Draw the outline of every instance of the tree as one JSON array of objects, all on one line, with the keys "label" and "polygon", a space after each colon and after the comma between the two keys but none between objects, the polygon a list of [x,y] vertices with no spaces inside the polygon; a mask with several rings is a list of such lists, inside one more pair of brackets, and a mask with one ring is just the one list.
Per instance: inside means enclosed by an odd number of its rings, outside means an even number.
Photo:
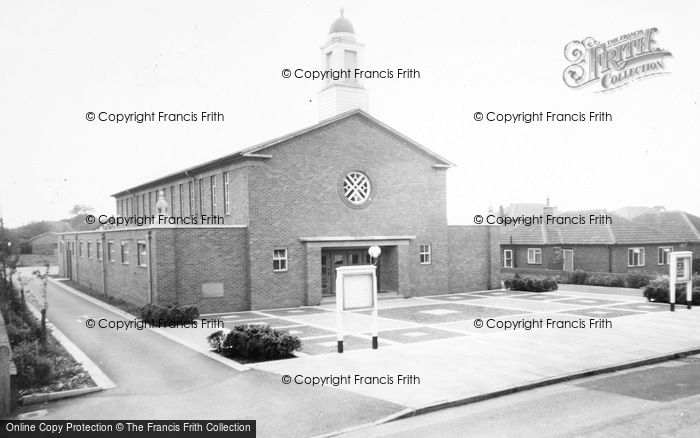
[{"label": "tree", "polygon": [[70,215],[75,216],[85,215],[94,212],[94,210],[91,206],[87,205],[79,204],[75,204],[72,208],[69,213]]},{"label": "tree", "polygon": [[41,337],[42,341],[46,341],[46,323],[47,301],[47,285],[50,265],[47,263],[45,266],[45,272],[42,273],[40,270],[35,270],[33,273],[34,276],[41,281],[42,295],[44,303],[43,308],[41,311]]}]

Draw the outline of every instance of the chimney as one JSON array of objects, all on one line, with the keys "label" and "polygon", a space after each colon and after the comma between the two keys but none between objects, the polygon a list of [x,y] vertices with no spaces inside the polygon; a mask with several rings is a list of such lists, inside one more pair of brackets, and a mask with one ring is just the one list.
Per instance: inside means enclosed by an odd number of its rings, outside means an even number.
[{"label": "chimney", "polygon": [[553,215],[554,211],[554,207],[550,206],[550,199],[548,196],[546,199],[546,204],[543,208],[543,214],[545,217],[545,218],[549,215]]}]

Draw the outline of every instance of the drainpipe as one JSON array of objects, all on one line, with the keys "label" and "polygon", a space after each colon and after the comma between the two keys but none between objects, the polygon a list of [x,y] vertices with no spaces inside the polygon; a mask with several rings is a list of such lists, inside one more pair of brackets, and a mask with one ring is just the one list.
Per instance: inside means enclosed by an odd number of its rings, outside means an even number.
[{"label": "drainpipe", "polygon": [[151,229],[147,233],[147,251],[148,259],[147,264],[148,264],[147,268],[148,274],[148,289],[149,303],[152,304],[154,303],[153,291],[152,280],[153,277],[152,272],[152,259],[151,255],[152,241]]}]

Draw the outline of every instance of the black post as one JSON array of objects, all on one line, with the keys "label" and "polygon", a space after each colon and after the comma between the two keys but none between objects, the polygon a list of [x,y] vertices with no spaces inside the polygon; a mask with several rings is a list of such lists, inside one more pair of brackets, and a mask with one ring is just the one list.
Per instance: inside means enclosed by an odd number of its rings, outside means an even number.
[{"label": "black post", "polygon": [[343,353],[343,342],[344,341],[340,340],[338,341],[337,342],[337,349],[338,353]]},{"label": "black post", "polygon": [[378,349],[378,336],[373,336],[372,339],[372,349]]}]

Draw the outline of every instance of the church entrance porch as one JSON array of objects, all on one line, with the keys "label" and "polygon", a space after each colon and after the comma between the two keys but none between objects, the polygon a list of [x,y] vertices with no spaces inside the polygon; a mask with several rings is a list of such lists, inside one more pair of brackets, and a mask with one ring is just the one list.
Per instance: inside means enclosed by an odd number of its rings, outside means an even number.
[{"label": "church entrance porch", "polygon": [[[323,249],[321,255],[321,282],[322,296],[334,296],[336,292],[335,290],[336,284],[336,269],[341,266],[364,265],[371,264],[371,260],[366,248],[337,248],[335,249]],[[379,280],[379,269],[378,272],[378,282],[381,284]]]},{"label": "church entrance porch", "polygon": [[408,255],[410,242],[415,236],[377,237],[308,237],[300,238],[305,247],[306,261],[306,287],[304,299],[304,305],[319,305],[322,299],[333,299],[335,295],[336,268],[343,266],[362,265],[371,263],[368,252],[369,247],[375,245],[380,247],[381,253],[377,263],[378,288],[380,293],[388,292],[409,296],[411,292],[410,288],[408,270]]}]

